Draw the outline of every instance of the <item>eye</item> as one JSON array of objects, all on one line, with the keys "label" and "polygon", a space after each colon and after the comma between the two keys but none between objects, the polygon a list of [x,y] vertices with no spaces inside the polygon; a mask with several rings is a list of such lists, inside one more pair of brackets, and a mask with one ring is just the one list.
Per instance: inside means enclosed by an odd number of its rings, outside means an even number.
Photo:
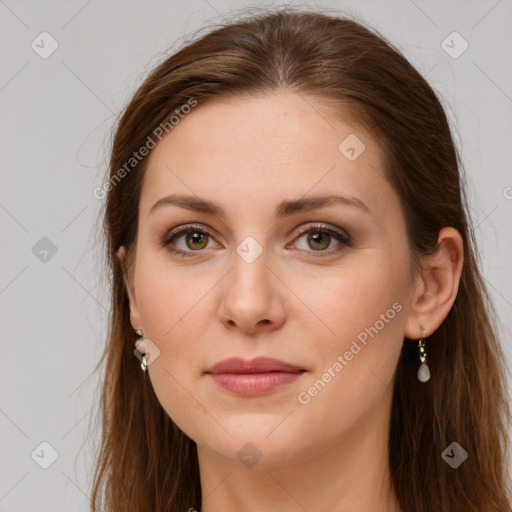
[{"label": "eye", "polygon": [[[316,257],[329,256],[342,250],[344,246],[352,246],[352,239],[348,234],[333,228],[327,225],[319,224],[300,227],[298,231],[300,235],[297,240],[304,239],[306,247],[299,248],[302,250],[319,253],[311,256]],[[337,242],[339,243],[332,248],[332,242]]]},{"label": "eye", "polygon": [[[191,225],[186,225],[170,232],[164,236],[160,243],[163,246],[173,253],[183,257],[194,256],[193,252],[199,252],[203,249],[208,248],[208,238],[212,239],[210,234],[199,226]],[[180,239],[182,240],[180,245]]]}]

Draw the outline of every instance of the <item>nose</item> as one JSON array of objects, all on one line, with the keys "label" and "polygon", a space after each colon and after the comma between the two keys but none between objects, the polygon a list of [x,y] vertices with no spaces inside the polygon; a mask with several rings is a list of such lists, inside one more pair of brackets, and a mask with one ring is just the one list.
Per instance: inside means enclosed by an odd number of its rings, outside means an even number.
[{"label": "nose", "polygon": [[282,326],[285,320],[284,294],[286,289],[268,266],[265,251],[254,261],[249,263],[235,253],[233,267],[223,281],[219,291],[221,295],[219,310],[220,319],[226,328],[232,330],[237,328],[249,334],[254,334],[260,331],[272,331]]}]

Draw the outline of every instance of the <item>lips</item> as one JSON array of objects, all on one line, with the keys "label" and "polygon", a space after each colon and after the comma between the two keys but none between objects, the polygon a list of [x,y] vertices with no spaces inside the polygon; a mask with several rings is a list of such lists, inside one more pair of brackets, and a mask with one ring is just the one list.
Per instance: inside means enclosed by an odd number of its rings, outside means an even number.
[{"label": "lips", "polygon": [[259,357],[249,361],[239,358],[232,358],[221,361],[209,369],[205,373],[215,383],[224,390],[236,395],[249,397],[262,395],[274,391],[299,379],[306,370],[292,364],[272,358]]},{"label": "lips", "polygon": [[277,372],[292,373],[299,373],[305,371],[305,369],[286,362],[271,358],[263,357],[258,357],[251,360],[246,360],[239,358],[230,358],[219,362],[204,372],[210,374],[251,374]]}]

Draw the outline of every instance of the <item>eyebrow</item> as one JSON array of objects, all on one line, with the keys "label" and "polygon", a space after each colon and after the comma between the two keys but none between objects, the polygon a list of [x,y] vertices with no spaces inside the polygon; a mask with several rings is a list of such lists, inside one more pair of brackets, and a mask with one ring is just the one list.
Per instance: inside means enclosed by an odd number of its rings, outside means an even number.
[{"label": "eyebrow", "polygon": [[[347,197],[339,195],[324,195],[320,196],[312,196],[295,200],[285,200],[278,204],[275,210],[275,217],[278,220],[296,213],[303,212],[335,204],[340,204],[355,207],[373,216],[373,214],[369,207],[362,201],[354,197]],[[220,205],[212,201],[201,198],[197,196],[177,195],[168,195],[158,200],[151,208],[149,214],[153,213],[158,209],[164,206],[171,205],[175,205],[193,211],[217,216],[221,219],[225,220],[225,215]]]}]

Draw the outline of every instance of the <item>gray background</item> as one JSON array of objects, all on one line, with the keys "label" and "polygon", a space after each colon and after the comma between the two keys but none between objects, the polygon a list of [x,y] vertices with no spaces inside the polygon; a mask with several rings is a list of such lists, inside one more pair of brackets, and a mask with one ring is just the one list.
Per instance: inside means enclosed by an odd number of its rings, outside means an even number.
[{"label": "gray background", "polygon": [[[1,380],[0,419],[1,438],[0,511],[86,511],[98,434],[92,429],[98,403],[98,374],[92,373],[103,347],[109,291],[100,271],[101,253],[96,221],[101,203],[92,193],[106,171],[110,129],[117,114],[154,63],[185,36],[231,10],[258,3],[212,0],[126,2],[91,0],[61,2],[0,0],[0,43],[2,62],[0,73],[0,148],[2,156],[0,214],[2,264],[0,270]],[[332,7],[360,15],[398,46],[441,96],[462,153],[470,187],[468,193],[482,259],[482,268],[500,318],[507,359],[511,362],[512,267],[512,241],[510,223],[512,215],[512,123],[512,70],[510,64],[512,13],[512,1],[363,1],[313,2],[309,5]],[[466,51],[454,59],[440,45],[455,30],[470,44]],[[51,45],[38,36],[45,30],[58,42],[58,49],[45,60],[31,47],[33,41],[47,51]],[[52,451],[40,442],[48,442],[59,455],[46,470],[39,466],[52,462]],[[452,52],[460,49],[461,39],[454,40]]]}]

